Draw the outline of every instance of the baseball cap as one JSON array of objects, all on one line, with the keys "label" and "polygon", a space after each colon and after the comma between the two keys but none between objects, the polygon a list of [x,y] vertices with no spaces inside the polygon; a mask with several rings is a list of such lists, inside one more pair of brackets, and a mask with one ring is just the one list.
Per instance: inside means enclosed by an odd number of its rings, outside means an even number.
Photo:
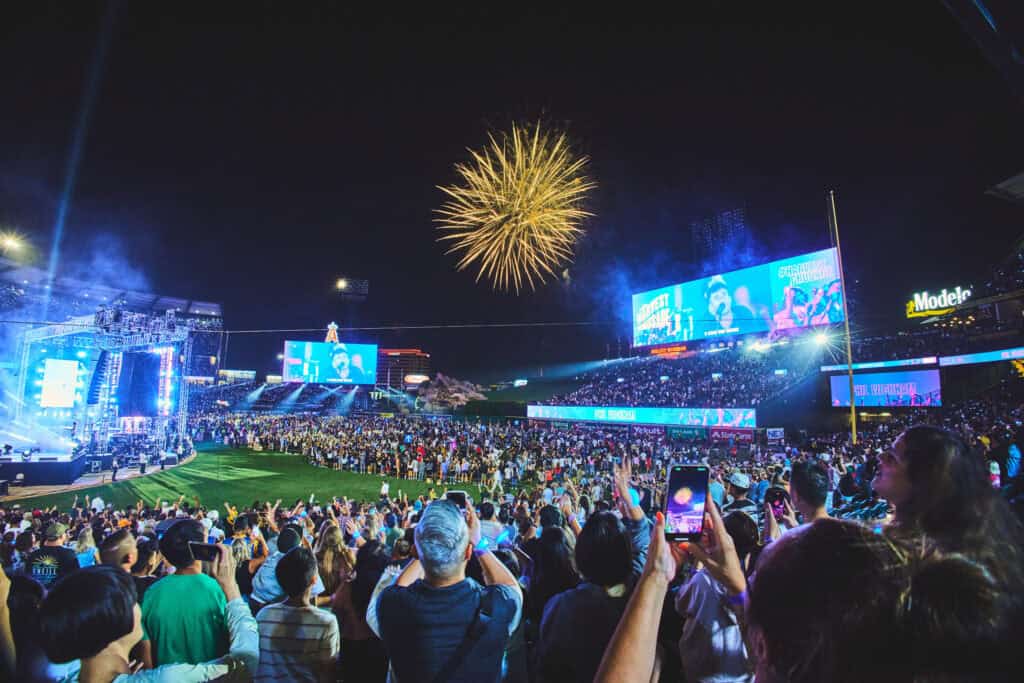
[{"label": "baseball cap", "polygon": [[67,525],[57,522],[51,524],[46,528],[45,537],[48,540],[56,540],[67,533],[68,529]]},{"label": "baseball cap", "polygon": [[728,477],[727,482],[740,489],[750,489],[751,483],[749,476],[738,471],[735,471]]}]

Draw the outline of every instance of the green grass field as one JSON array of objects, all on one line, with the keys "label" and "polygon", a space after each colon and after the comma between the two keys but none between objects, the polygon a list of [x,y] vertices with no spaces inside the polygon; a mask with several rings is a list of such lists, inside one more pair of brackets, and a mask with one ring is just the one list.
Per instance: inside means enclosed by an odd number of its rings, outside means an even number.
[{"label": "green grass field", "polygon": [[[255,500],[282,500],[282,506],[293,504],[296,499],[307,500],[312,492],[318,500],[327,500],[336,495],[364,501],[378,499],[382,477],[329,470],[308,465],[302,456],[200,445],[198,456],[190,463],[135,479],[62,493],[18,500],[22,507],[47,507],[55,504],[62,508],[69,507],[76,493],[83,502],[85,495],[100,496],[117,507],[132,506],[141,498],[149,505],[155,505],[157,500],[177,499],[183,493],[190,502],[197,495],[205,507],[223,509],[223,502],[248,506]],[[427,491],[428,485],[418,481],[390,479],[390,492],[393,497],[400,490],[411,498]],[[472,483],[458,488],[477,488]]]}]

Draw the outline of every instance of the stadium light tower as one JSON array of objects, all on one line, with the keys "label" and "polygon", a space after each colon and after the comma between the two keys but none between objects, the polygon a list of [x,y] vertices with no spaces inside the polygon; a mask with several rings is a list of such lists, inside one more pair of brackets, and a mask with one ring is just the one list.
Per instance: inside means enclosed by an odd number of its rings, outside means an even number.
[{"label": "stadium light tower", "polygon": [[347,290],[349,285],[347,278],[339,278],[336,282],[336,290],[343,292]]},{"label": "stadium light tower", "polygon": [[24,246],[24,241],[21,237],[14,233],[4,233],[0,238],[0,248],[6,253],[13,253],[20,252]]}]

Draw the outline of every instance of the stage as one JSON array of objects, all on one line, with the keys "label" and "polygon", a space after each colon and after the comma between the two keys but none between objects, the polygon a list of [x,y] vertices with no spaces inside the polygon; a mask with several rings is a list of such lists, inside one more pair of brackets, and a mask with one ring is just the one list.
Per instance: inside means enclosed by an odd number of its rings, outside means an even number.
[{"label": "stage", "polygon": [[[40,463],[26,463],[33,466],[58,467],[77,467],[81,462],[81,468],[69,483],[34,481],[30,482],[26,472],[26,485],[22,486],[9,485],[8,495],[0,497],[0,501],[5,503],[31,497],[60,493],[111,483],[112,472],[107,470],[94,473],[85,471],[86,455],[72,460],[69,455],[63,454],[64,462],[44,460]],[[150,475],[161,471],[161,466],[157,465],[147,465],[146,474],[141,474],[137,465],[130,469],[123,467],[118,470],[118,482]],[[24,460],[20,455],[16,458],[0,457],[0,480],[7,480],[11,485],[18,470],[12,469],[14,464],[22,465],[26,464],[22,462],[11,464],[9,460]],[[176,454],[168,452],[164,456],[164,469],[170,469],[192,461],[195,455],[184,458],[179,462]],[[40,456],[46,458],[58,456],[43,454],[34,454],[33,458]]]}]

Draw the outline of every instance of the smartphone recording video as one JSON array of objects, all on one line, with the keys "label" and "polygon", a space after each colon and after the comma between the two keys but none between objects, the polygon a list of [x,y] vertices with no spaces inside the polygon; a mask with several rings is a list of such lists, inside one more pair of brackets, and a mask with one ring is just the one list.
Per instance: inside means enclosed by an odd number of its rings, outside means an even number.
[{"label": "smartphone recording video", "polygon": [[697,541],[703,533],[705,507],[707,502],[709,481],[709,468],[702,466],[690,466],[674,465],[669,470],[665,501],[666,538],[671,541]]},{"label": "smartphone recording video", "polygon": [[765,491],[765,502],[770,504],[774,518],[777,522],[782,520],[786,512],[786,502],[790,501],[789,493],[786,490],[779,487],[771,487]]},{"label": "smartphone recording video", "polygon": [[193,556],[196,560],[212,562],[219,556],[219,549],[215,544],[199,543],[190,541],[189,546]]},{"label": "smartphone recording video", "polygon": [[465,510],[467,506],[467,495],[465,491],[448,491],[445,496],[447,500],[451,501],[461,509]]}]

